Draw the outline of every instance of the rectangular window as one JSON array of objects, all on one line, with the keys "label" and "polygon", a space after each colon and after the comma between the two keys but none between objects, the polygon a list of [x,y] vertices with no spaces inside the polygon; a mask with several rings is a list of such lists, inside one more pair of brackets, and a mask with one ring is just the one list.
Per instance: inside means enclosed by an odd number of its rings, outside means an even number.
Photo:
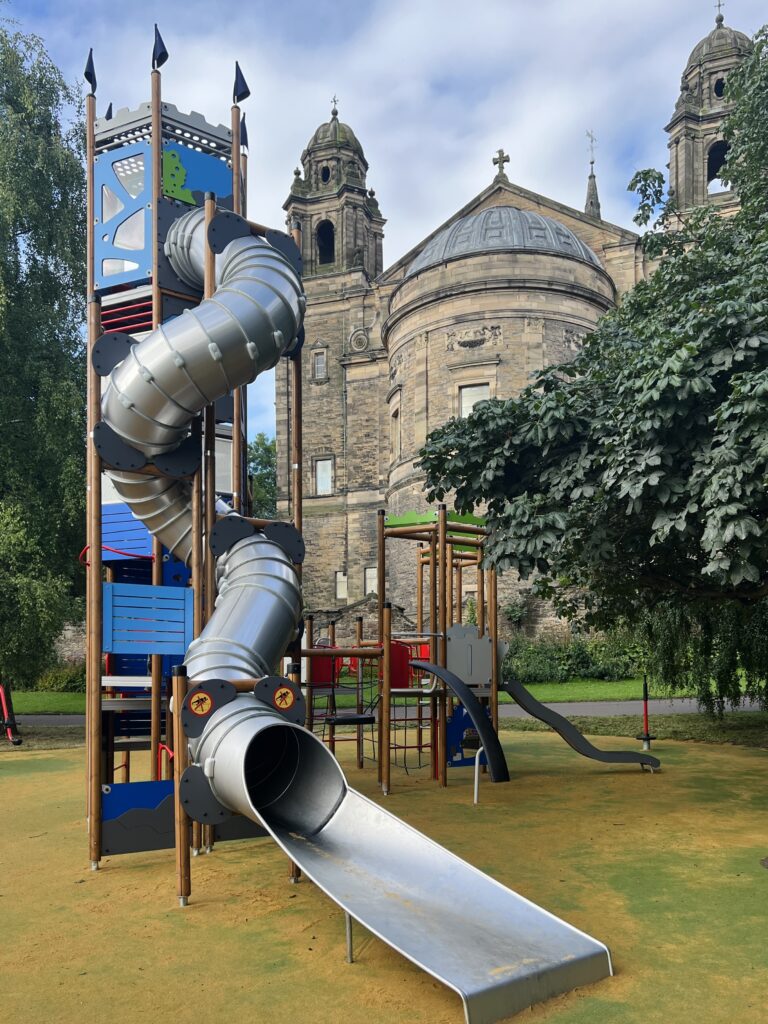
[{"label": "rectangular window", "polygon": [[348,594],[347,577],[346,573],[339,571],[335,572],[335,595],[337,600],[346,600]]},{"label": "rectangular window", "polygon": [[391,436],[392,458],[393,461],[399,460],[402,452],[401,443],[400,409],[398,408],[392,412],[391,419]]},{"label": "rectangular window", "polygon": [[315,460],[314,469],[315,494],[319,496],[325,495],[329,495],[333,493],[333,458],[321,458]]},{"label": "rectangular window", "polygon": [[327,349],[313,350],[312,357],[312,378],[315,380],[322,380],[326,379],[328,375],[327,370]]},{"label": "rectangular window", "polygon": [[478,402],[490,399],[490,385],[486,383],[473,385],[463,386],[459,388],[459,416],[464,419],[471,413],[474,407]]},{"label": "rectangular window", "polygon": [[364,570],[364,596],[373,593],[377,593],[378,585],[378,572],[377,567],[366,567]]}]

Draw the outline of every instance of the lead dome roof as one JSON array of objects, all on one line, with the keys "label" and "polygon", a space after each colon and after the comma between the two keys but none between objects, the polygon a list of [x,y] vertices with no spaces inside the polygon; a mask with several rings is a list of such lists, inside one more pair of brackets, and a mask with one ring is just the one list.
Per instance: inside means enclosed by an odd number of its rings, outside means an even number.
[{"label": "lead dome roof", "polygon": [[584,260],[599,268],[601,264],[594,252],[569,229],[557,221],[544,215],[507,205],[493,207],[460,219],[436,235],[410,265],[406,273],[406,278],[450,259],[496,251],[532,251],[549,253]]},{"label": "lead dome roof", "polygon": [[686,69],[707,59],[731,55],[745,55],[752,49],[752,42],[746,34],[725,25],[723,16],[719,14],[716,19],[716,27],[694,47],[688,59]]}]

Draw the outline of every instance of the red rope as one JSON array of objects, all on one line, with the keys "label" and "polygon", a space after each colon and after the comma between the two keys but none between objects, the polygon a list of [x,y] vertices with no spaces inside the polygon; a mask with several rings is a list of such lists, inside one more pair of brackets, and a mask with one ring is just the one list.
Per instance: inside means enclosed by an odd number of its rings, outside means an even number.
[{"label": "red rope", "polygon": [[[146,555],[131,553],[106,545],[102,545],[102,550],[109,551],[131,559],[137,559],[154,561],[154,555]],[[89,545],[86,545],[79,554],[78,560],[88,568],[91,562],[85,561],[84,557],[89,549]]]}]

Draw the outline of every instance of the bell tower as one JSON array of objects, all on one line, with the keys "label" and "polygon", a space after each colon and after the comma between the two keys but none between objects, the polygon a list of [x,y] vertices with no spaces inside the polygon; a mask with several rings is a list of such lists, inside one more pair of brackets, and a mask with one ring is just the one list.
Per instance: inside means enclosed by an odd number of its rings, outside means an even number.
[{"label": "bell tower", "polygon": [[737,200],[720,180],[720,174],[727,155],[727,145],[722,135],[723,121],[731,106],[727,96],[727,80],[730,73],[750,51],[752,45],[748,36],[725,25],[722,13],[718,13],[715,27],[692,51],[682,76],[679,95],[672,118],[665,129],[669,135],[669,188],[681,211],[712,202],[718,205],[727,205]]},{"label": "bell tower", "polygon": [[289,196],[284,205],[291,228],[298,220],[302,229],[304,278],[362,270],[371,280],[383,271],[383,227],[385,222],[372,189],[367,189],[366,180],[368,165],[361,145],[350,126],[338,120],[337,100],[334,96],[330,121],[319,126],[301,156],[301,167],[296,168]]}]

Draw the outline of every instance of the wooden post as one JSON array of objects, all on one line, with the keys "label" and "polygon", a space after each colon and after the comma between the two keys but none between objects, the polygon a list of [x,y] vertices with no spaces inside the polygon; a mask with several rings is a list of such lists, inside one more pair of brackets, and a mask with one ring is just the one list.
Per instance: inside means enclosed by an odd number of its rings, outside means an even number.
[{"label": "wooden post", "polygon": [[423,552],[423,543],[419,542],[417,552],[417,568],[416,591],[416,627],[419,634],[423,633],[423,614],[424,564],[422,556]]},{"label": "wooden post", "polygon": [[497,575],[495,567],[488,570],[489,586],[488,606],[489,628],[492,644],[491,673],[491,716],[494,729],[498,731],[498,606]]},{"label": "wooden post", "polygon": [[[363,711],[362,682],[363,680],[363,660],[358,657],[357,661],[356,684],[356,714],[361,715]],[[358,769],[362,769],[364,765],[363,738],[363,726],[358,723],[356,727],[356,742],[357,764]],[[355,630],[355,646],[362,647],[363,635],[363,616],[357,616]]]},{"label": "wooden post", "polygon": [[386,586],[386,566],[385,509],[379,509],[377,515],[377,582],[378,604],[378,638],[381,642],[383,635],[383,624],[384,616],[383,612]]},{"label": "wooden post", "polygon": [[480,638],[484,635],[485,629],[485,574],[482,565],[483,555],[483,551],[479,550],[477,554],[477,599],[476,606],[477,616],[478,637]]},{"label": "wooden post", "polygon": [[[438,663],[445,668],[447,661],[447,632],[448,590],[447,579],[450,569],[448,564],[447,525],[447,513],[445,503],[439,503],[438,510],[438,629],[439,634]],[[441,786],[447,786],[447,726],[446,715],[447,709],[445,688],[442,683],[438,691],[438,735],[437,750],[439,781]]]},{"label": "wooden post", "polygon": [[96,99],[92,91],[86,98],[87,224],[87,288],[88,310],[87,407],[87,545],[87,617],[88,623],[86,653],[87,663],[87,803],[90,864],[93,871],[98,868],[101,857],[101,834],[102,820],[101,801],[102,743],[101,684],[103,599],[102,582],[102,515],[101,460],[93,442],[93,431],[101,416],[101,382],[92,365],[91,356],[93,346],[101,333],[101,304],[94,292],[95,282],[94,247],[95,212],[94,177]]},{"label": "wooden post", "polygon": [[[306,662],[306,688],[307,692],[306,703],[306,717],[305,726],[308,730],[312,731],[314,723],[314,691],[312,683],[313,668],[312,665],[312,659],[308,658]],[[314,617],[312,614],[305,616],[305,627],[304,640],[307,648],[312,649],[314,646]]]},{"label": "wooden post", "polygon": [[382,789],[385,796],[389,794],[391,782],[391,764],[390,760],[391,748],[391,637],[392,617],[391,602],[384,602],[382,642],[383,646],[382,671],[382,697],[380,705],[380,719],[382,723],[382,734],[380,750],[381,778]]},{"label": "wooden post", "polygon": [[[203,624],[203,576],[202,569],[203,547],[202,494],[202,471],[199,467],[193,476],[191,505],[192,523],[191,580],[193,592],[193,637],[197,638],[202,630]],[[192,854],[198,856],[202,843],[202,824],[194,819],[192,825]],[[177,758],[180,751],[177,747]],[[186,741],[183,742],[186,750]]]},{"label": "wooden post", "polygon": [[[232,507],[237,512],[244,512],[242,489],[244,449],[243,426],[243,400],[241,388],[235,388],[233,394],[233,414],[231,464],[232,486]],[[240,127],[240,107],[234,103],[231,109],[231,156],[232,172],[233,212],[238,215],[243,214],[241,166]]]},{"label": "wooden post", "polygon": [[462,601],[463,579],[463,566],[460,558],[457,562],[455,570],[456,575],[455,582],[455,610],[454,621],[460,625],[462,622]]},{"label": "wooden post", "polygon": [[446,547],[447,575],[447,591],[446,595],[447,611],[447,622],[449,627],[453,625],[454,621],[454,566],[453,545],[447,542]]},{"label": "wooden post", "polygon": [[[437,534],[433,531],[430,537],[429,556],[429,619],[430,641],[430,658],[433,664],[438,664],[437,611],[438,603]],[[431,762],[432,760],[432,776],[436,781],[439,773],[437,747],[438,721],[438,708],[437,695],[433,692],[430,696]]]},{"label": "wooden post", "polygon": [[188,747],[181,723],[181,708],[187,692],[187,675],[184,665],[176,665],[173,670],[172,686],[173,700],[174,757],[173,761],[174,777],[175,845],[177,880],[177,894],[180,908],[187,906],[191,890],[190,838],[190,822],[181,800],[181,777],[188,764]]},{"label": "wooden post", "polygon": [[[155,69],[151,74],[151,153],[152,219],[152,328],[156,328],[162,321],[162,298],[159,282],[159,248],[157,242],[159,231],[159,210],[162,193],[162,130],[161,107],[161,72]],[[162,656],[152,655],[150,661],[151,680],[150,745],[150,779],[157,780],[157,758],[161,737],[162,693]],[[154,586],[161,586],[163,581],[162,564],[162,544],[153,536],[151,581]],[[168,713],[166,708],[166,744],[172,746],[171,731],[168,725]],[[165,771],[170,772],[170,764]]]}]

